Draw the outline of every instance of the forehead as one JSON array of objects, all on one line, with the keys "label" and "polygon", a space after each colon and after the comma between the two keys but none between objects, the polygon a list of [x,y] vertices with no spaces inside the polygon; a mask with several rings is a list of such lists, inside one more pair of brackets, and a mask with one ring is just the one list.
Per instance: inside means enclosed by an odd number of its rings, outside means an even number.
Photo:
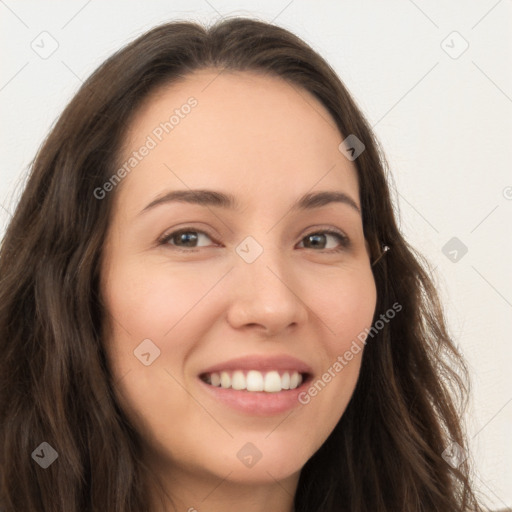
[{"label": "forehead", "polygon": [[296,197],[315,187],[351,191],[357,201],[358,191],[357,171],[354,164],[345,158],[338,148],[343,138],[327,109],[309,92],[280,78],[253,72],[229,72],[211,69],[204,69],[187,76],[176,83],[161,87],[147,98],[130,123],[120,161],[125,163],[132,153],[153,140],[154,146],[121,183],[126,192],[149,198],[167,188],[225,188],[252,195],[257,193]]}]

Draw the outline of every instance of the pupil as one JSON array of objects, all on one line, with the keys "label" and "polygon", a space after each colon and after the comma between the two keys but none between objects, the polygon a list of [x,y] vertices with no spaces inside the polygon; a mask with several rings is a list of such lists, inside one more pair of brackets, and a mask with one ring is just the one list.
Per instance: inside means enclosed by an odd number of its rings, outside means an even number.
[{"label": "pupil", "polygon": [[[184,243],[187,243],[187,239],[186,241],[185,238],[189,238],[188,243],[188,245],[191,245],[189,244],[195,240],[193,239],[197,239],[197,235],[194,234],[190,232],[185,232],[187,233],[182,233],[180,236],[182,241],[184,241]],[[191,238],[192,240],[189,239]]]},{"label": "pupil", "polygon": [[318,246],[318,238],[324,235],[316,234],[312,234],[314,235],[310,235],[307,237],[311,240],[315,240],[312,245],[314,246]]}]

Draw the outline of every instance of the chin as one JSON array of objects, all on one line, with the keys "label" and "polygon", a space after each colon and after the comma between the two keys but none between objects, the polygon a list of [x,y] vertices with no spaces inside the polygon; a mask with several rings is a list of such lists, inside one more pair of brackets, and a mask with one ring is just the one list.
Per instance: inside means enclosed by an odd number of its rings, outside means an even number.
[{"label": "chin", "polygon": [[312,453],[305,451],[304,440],[292,444],[276,436],[273,441],[271,435],[266,439],[240,442],[240,437],[231,443],[232,448],[227,447],[222,458],[223,463],[219,465],[218,460],[212,460],[215,467],[214,471],[224,478],[227,474],[230,481],[242,483],[262,484],[286,479],[298,475]]}]

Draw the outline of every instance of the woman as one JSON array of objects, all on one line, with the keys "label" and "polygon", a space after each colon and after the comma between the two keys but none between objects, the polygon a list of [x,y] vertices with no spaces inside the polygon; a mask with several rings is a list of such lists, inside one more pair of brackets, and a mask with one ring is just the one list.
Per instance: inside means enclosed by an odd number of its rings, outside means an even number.
[{"label": "woman", "polygon": [[386,178],[386,165],[367,122],[332,68],[305,43],[284,29],[259,21],[234,17],[207,29],[193,23],[177,22],[158,26],[113,55],[89,78],[65,110],[35,159],[29,181],[5,235],[0,254],[0,332],[4,358],[0,361],[1,467],[0,502],[3,512],[108,510],[122,512],[186,510],[303,511],[480,511],[471,483],[467,443],[460,418],[467,389],[467,369],[448,334],[436,292],[422,261],[397,230]]}]

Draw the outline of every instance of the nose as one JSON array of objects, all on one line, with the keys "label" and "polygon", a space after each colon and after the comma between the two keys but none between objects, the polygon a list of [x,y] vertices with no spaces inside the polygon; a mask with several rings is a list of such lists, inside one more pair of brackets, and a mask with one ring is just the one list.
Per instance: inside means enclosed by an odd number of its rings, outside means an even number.
[{"label": "nose", "polygon": [[286,330],[298,327],[307,320],[309,312],[305,302],[306,297],[302,287],[304,283],[297,274],[286,259],[282,252],[277,249],[265,249],[259,257],[250,264],[241,259],[237,263],[232,276],[235,289],[233,293],[228,312],[228,321],[234,329],[254,329],[266,337],[275,337],[284,334]]}]

